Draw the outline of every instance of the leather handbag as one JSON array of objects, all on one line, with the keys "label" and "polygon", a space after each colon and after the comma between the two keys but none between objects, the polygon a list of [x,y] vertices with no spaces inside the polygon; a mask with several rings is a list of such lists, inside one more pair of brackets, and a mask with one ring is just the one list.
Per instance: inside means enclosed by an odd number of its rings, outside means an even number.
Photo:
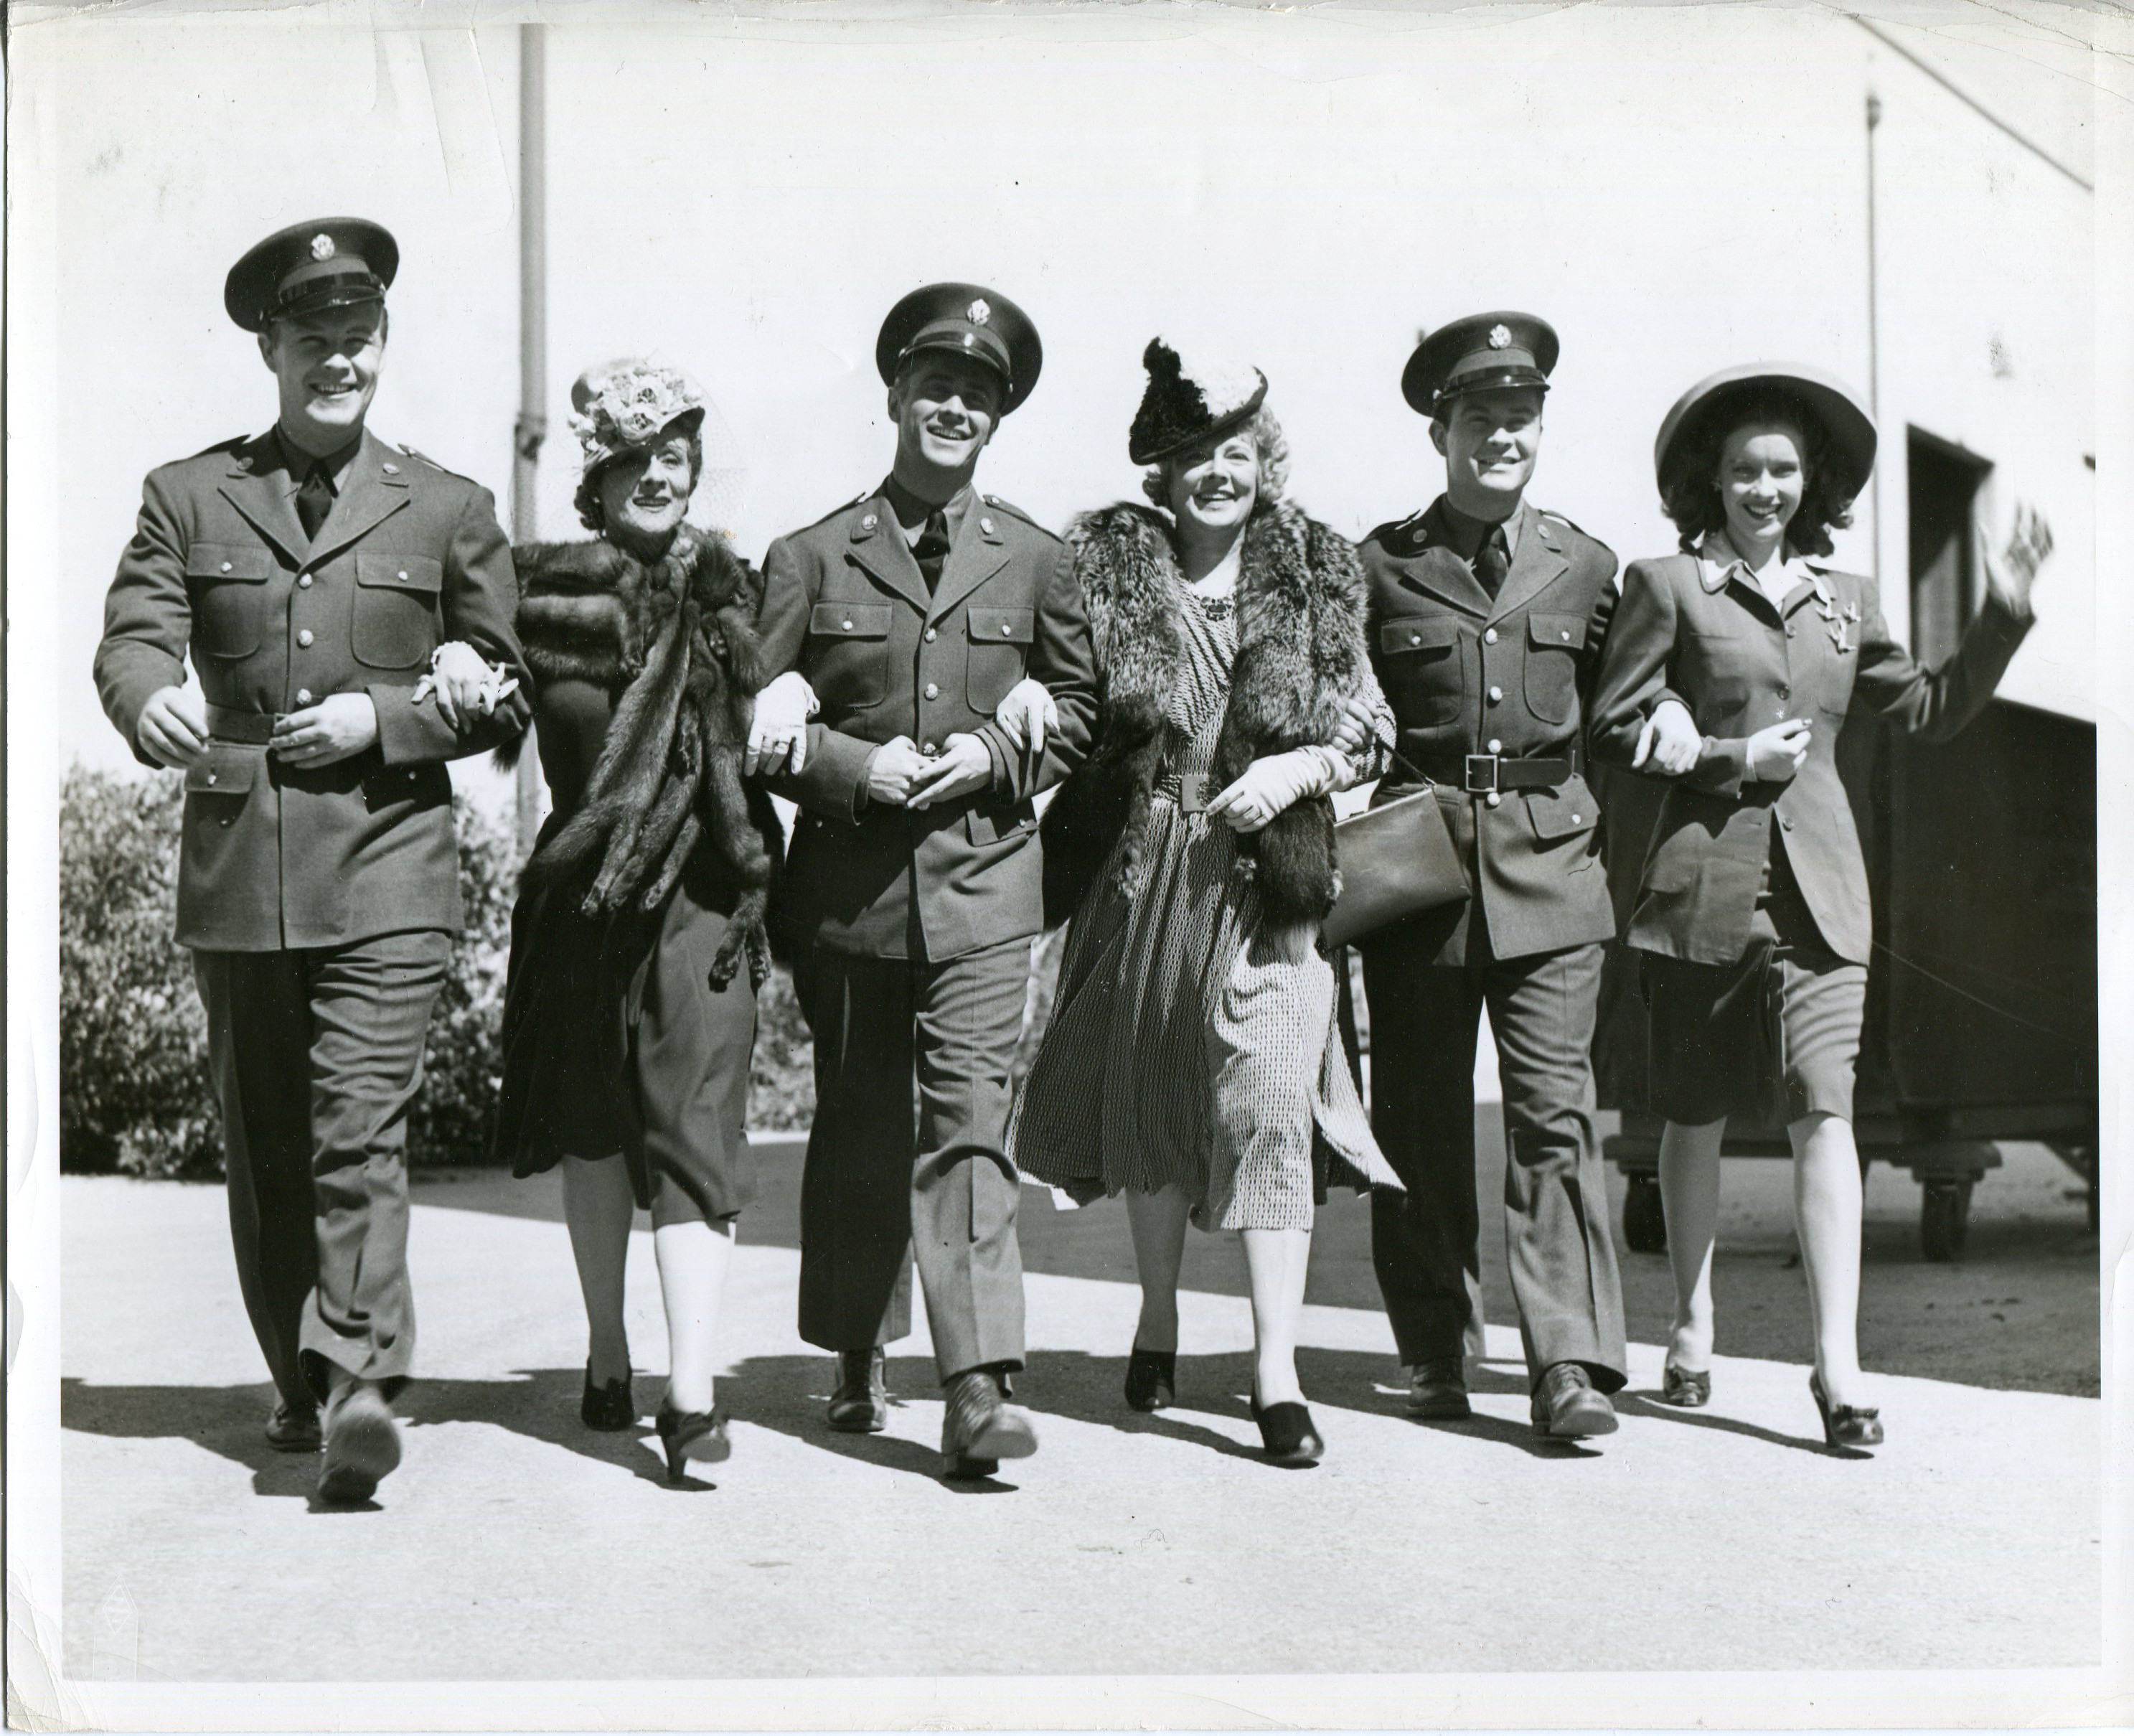
[{"label": "leather handbag", "polygon": [[1335,825],[1335,858],[1342,883],[1340,896],[1321,925],[1327,946],[1341,946],[1404,916],[1464,900],[1470,896],[1466,877],[1433,786],[1427,779],[1421,791],[1344,819]]}]

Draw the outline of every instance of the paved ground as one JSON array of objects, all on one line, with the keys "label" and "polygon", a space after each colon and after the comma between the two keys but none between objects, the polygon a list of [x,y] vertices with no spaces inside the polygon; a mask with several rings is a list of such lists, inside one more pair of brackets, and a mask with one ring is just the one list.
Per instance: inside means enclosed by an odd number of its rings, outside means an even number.
[{"label": "paved ground", "polygon": [[[2068,1391],[1987,1390],[1921,1373],[2095,1390],[2096,1245],[2043,1154],[1982,1187],[1969,1263],[1952,1270],[1919,1262],[1909,1186],[1876,1181],[1866,1334],[1892,1441],[1871,1459],[1823,1449],[1799,1364],[1799,1274],[1784,1269],[1783,1165],[1729,1166],[1725,1344],[1711,1411],[1688,1416],[1656,1406],[1662,1263],[1626,1256],[1635,1348],[1623,1430],[1596,1452],[1537,1442],[1528,1434],[1514,1332],[1494,1324],[1474,1423],[1422,1429],[1398,1415],[1389,1334],[1372,1303],[1358,1206],[1330,1210],[1315,1270],[1302,1369],[1330,1454],[1318,1471],[1282,1473],[1259,1463],[1243,1401],[1249,1331],[1231,1245],[1197,1239],[1177,1411],[1137,1418],[1116,1397],[1135,1307],[1113,1207],[1060,1215],[1027,1192],[1032,1364],[1021,1391],[1037,1414],[1044,1451],[1001,1481],[958,1490],[935,1477],[939,1413],[916,1335],[891,1365],[902,1400],[888,1434],[856,1441],[817,1427],[830,1366],[793,1336],[792,1157],[773,1153],[728,1299],[736,1455],[712,1485],[665,1486],[649,1439],[587,1434],[574,1419],[583,1346],[565,1239],[546,1188],[493,1177],[425,1185],[413,1222],[424,1377],[406,1394],[408,1462],[368,1511],[313,1511],[311,1464],[269,1453],[258,1436],[269,1396],[235,1292],[218,1190],[77,1177],[65,1183],[63,1442],[66,1668],[77,1677],[189,1680],[584,1678],[2062,1666],[2095,1661],[2099,1650],[2098,1405]],[[638,1239],[630,1305],[640,1364],[662,1358],[649,1236]]]}]

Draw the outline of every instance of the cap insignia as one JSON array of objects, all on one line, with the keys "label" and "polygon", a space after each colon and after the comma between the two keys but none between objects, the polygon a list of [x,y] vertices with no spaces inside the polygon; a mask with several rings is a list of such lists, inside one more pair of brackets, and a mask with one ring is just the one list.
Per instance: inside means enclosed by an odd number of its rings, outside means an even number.
[{"label": "cap insignia", "polygon": [[989,322],[992,311],[988,303],[983,297],[973,300],[967,310],[967,318],[974,325],[983,326]]},{"label": "cap insignia", "polygon": [[1509,347],[1512,341],[1512,334],[1505,325],[1499,323],[1494,326],[1488,334],[1487,341],[1489,347],[1494,350],[1502,350]]},{"label": "cap insignia", "polygon": [[314,261],[323,262],[336,257],[336,245],[331,235],[323,232],[312,238],[308,249]]}]

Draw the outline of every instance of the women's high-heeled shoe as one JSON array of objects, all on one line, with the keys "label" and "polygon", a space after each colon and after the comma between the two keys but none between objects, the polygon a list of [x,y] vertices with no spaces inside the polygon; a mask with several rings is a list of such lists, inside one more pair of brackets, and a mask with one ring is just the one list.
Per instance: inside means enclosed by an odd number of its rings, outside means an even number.
[{"label": "women's high-heeled shoe", "polygon": [[629,1376],[596,1385],[589,1361],[587,1369],[580,1414],[585,1426],[599,1432],[620,1432],[633,1429],[637,1419]]},{"label": "women's high-heeled shoe", "polygon": [[1255,1395],[1250,1400],[1252,1415],[1260,1429],[1265,1453],[1270,1463],[1287,1468],[1306,1468],[1316,1465],[1325,1453],[1324,1442],[1316,1432],[1306,1404],[1289,1400],[1262,1408]]},{"label": "women's high-heeled shoe", "polygon": [[1661,1402],[1680,1408],[1702,1408],[1710,1403],[1711,1376],[1709,1371],[1691,1371],[1669,1361],[1663,1365]]},{"label": "women's high-heeled shoe", "polygon": [[1131,1351],[1124,1382],[1124,1396],[1130,1407],[1137,1412],[1150,1413],[1166,1409],[1176,1401],[1175,1380],[1176,1351],[1154,1352],[1135,1346]]},{"label": "women's high-heeled shoe", "polygon": [[1885,1438],[1877,1408],[1831,1405],[1817,1372],[1812,1371],[1808,1385],[1821,1418],[1827,1445],[1835,1448],[1863,1448],[1883,1444]]},{"label": "women's high-heeled shoe", "polygon": [[663,1404],[655,1420],[668,1463],[669,1482],[678,1483],[685,1478],[690,1464],[722,1463],[731,1455],[731,1445],[724,1415],[715,1407],[711,1412],[682,1412]]}]

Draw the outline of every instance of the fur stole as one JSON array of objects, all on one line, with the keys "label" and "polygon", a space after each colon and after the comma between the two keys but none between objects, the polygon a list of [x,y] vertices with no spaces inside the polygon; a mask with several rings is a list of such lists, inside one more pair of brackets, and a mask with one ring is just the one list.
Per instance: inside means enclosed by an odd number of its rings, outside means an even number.
[{"label": "fur stole", "polygon": [[[1163,759],[1185,748],[1166,712],[1182,670],[1182,582],[1168,515],[1123,502],[1079,517],[1068,529],[1089,617],[1102,692],[1096,738],[1088,761],[1064,785],[1044,818],[1046,920],[1063,921],[1096,881],[1115,842],[1124,836],[1118,867],[1123,888],[1136,882],[1154,781]],[[1257,509],[1245,530],[1236,602],[1239,645],[1215,752],[1210,793],[1229,785],[1253,758],[1331,739],[1339,719],[1338,696],[1360,689],[1367,667],[1365,580],[1353,545],[1287,501]],[[1323,798],[1295,804],[1259,834],[1240,838],[1240,868],[1258,881],[1270,921],[1317,923],[1331,907],[1336,891],[1331,801]]]},{"label": "fur stole", "polygon": [[706,840],[722,854],[741,892],[711,973],[713,987],[724,988],[745,955],[758,985],[770,962],[765,922],[775,857],[763,825],[768,802],[752,801],[740,774],[754,695],[765,682],[765,659],[753,626],[760,588],[756,574],[719,539],[683,525],[664,557],[647,564],[606,540],[526,546],[514,552],[522,592],[516,623],[536,683],[573,678],[604,685],[616,696],[615,708],[579,809],[534,855],[524,871],[529,887],[582,886],[585,915],[603,916],[632,903],[654,911],[671,892],[694,850]]}]

